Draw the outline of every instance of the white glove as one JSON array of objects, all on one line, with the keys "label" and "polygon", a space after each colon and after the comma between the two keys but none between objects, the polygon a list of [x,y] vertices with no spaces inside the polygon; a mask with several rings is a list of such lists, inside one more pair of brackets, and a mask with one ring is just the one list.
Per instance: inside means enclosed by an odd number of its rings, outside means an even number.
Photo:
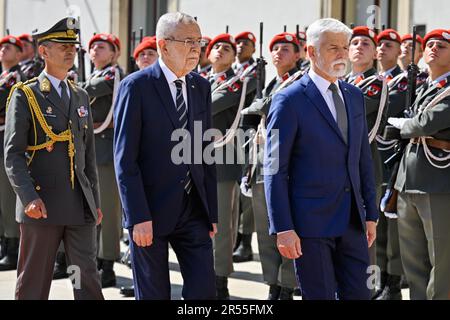
[{"label": "white glove", "polygon": [[392,117],[388,118],[388,123],[392,125],[396,128],[401,130],[404,124],[408,119],[404,118],[395,118]]},{"label": "white glove", "polygon": [[248,177],[247,176],[243,176],[241,180],[240,187],[242,195],[246,196],[247,197],[252,197],[252,190],[250,186],[250,185],[247,184]]}]

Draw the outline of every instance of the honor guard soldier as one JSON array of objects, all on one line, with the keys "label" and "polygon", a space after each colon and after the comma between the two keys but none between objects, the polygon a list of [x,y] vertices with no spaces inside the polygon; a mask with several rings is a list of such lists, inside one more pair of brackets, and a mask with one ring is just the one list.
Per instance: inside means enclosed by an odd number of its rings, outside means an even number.
[{"label": "honor guard soldier", "polygon": [[[237,161],[238,147],[232,134],[230,137],[231,130],[237,128],[239,117],[239,106],[243,89],[243,84],[240,80],[240,76],[236,76],[232,68],[236,55],[236,44],[234,38],[229,34],[221,34],[212,39],[207,48],[205,54],[211,62],[211,70],[207,76],[211,84],[212,96],[212,126],[221,131],[223,138],[215,142],[216,152],[216,158],[218,205],[218,231],[215,237],[214,246],[214,259],[216,279],[217,298],[221,300],[229,299],[228,284],[228,277],[233,271],[233,262],[232,257],[234,244],[237,231],[238,197],[237,182],[241,175],[242,166]],[[233,163],[226,163],[227,158],[232,159]],[[225,145],[229,143],[234,144],[230,147]]]},{"label": "honor guard soldier", "polygon": [[73,66],[78,40],[79,24],[75,18],[66,18],[61,20],[47,31],[35,35],[38,45],[39,54],[45,59],[45,69],[38,77],[23,83],[18,83],[13,87],[7,107],[5,137],[5,166],[7,175],[14,190],[17,195],[16,218],[20,225],[20,243],[16,289],[16,299],[48,299],[52,276],[52,270],[59,243],[63,242],[71,269],[74,274],[74,299],[103,299],[96,262],[97,246],[96,225],[100,223],[102,218],[98,185],[92,116],[88,95],[83,89],[66,80],[68,70]]},{"label": "honor guard soldier", "polygon": [[[377,203],[379,203],[382,195],[383,169],[380,155],[377,147],[376,136],[382,134],[387,120],[387,113],[388,93],[387,80],[378,74],[374,66],[376,57],[377,43],[377,36],[375,31],[365,26],[354,27],[349,49],[349,58],[352,65],[351,73],[346,77],[346,81],[360,88],[364,95],[366,106],[366,118],[369,134],[368,138],[370,143],[375,178],[377,198]],[[372,265],[376,263],[376,246],[372,246],[369,250]]]},{"label": "honor guard soldier", "polygon": [[203,44],[201,50],[199,62],[197,68],[197,72],[202,76],[206,78],[211,69],[211,63],[206,55],[206,50],[208,45],[211,41],[212,40],[210,37],[206,36],[202,36]]},{"label": "honor guard soldier", "polygon": [[[252,102],[256,94],[256,64],[253,55],[255,53],[256,37],[252,32],[244,31],[235,36],[237,51],[236,62],[232,65],[236,75],[244,75],[244,71],[250,79],[251,85],[255,90],[247,90],[246,101],[244,108],[249,106]],[[250,198],[245,196],[240,193],[239,202],[239,225],[235,250],[233,254],[233,262],[244,262],[253,260],[253,251],[251,245],[252,239],[252,235],[254,231],[254,217]],[[249,116],[241,119],[240,126],[244,131],[252,128],[256,130],[259,121],[258,116]],[[248,158],[248,154],[249,148],[244,148],[245,158]],[[246,142],[241,140],[240,145]],[[264,83],[264,76],[261,82]]]},{"label": "honor guard soldier", "polygon": [[133,54],[137,67],[141,70],[148,66],[152,65],[157,60],[159,56],[157,50],[156,39],[156,35],[151,37],[144,37],[142,41],[135,49]]},{"label": "honor guard soldier", "polygon": [[[412,34],[407,34],[402,37],[401,41],[401,53],[399,57],[398,63],[402,70],[407,71],[408,66],[411,62],[412,54],[412,38],[413,38]],[[414,64],[417,65],[423,56],[423,40],[420,35],[416,35],[415,58]],[[422,68],[417,76],[416,81],[417,79],[417,88],[424,84],[428,77],[428,72]]]},{"label": "honor guard soldier", "polygon": [[259,127],[252,142],[251,151],[256,147],[257,153],[250,151],[250,155],[257,154],[249,162],[244,171],[245,175],[241,187],[245,193],[245,185],[250,186],[247,192],[251,189],[251,197],[257,235],[259,251],[264,280],[269,286],[268,300],[292,300],[294,289],[297,285],[295,277],[294,266],[292,261],[281,256],[277,248],[276,240],[274,236],[269,235],[268,215],[264,190],[263,162],[264,152],[264,140],[265,122],[270,106],[273,95],[291,84],[296,80],[300,79],[302,74],[299,69],[297,63],[300,57],[300,45],[294,34],[288,33],[282,33],[275,36],[271,41],[269,47],[273,64],[277,71],[277,76],[270,81],[263,93],[263,101],[256,100],[249,108],[243,110],[244,118],[249,114],[259,116]]},{"label": "honor guard soldier", "polygon": [[115,92],[123,75],[119,68],[114,64],[116,53],[121,48],[117,37],[110,34],[100,33],[91,38],[89,42],[89,55],[95,68],[85,83],[80,84],[82,88],[86,90],[89,95],[92,113],[95,138],[96,160],[98,171],[100,191],[100,197],[102,201],[102,210],[105,214],[102,223],[99,240],[98,266],[101,271],[102,287],[116,286],[116,278],[113,268],[114,262],[120,258],[120,239],[122,231],[121,222],[121,208],[114,170],[113,163],[113,128],[112,115]]},{"label": "honor guard soldier", "polygon": [[15,219],[16,198],[13,190],[6,175],[4,164],[4,151],[3,147],[5,124],[5,116],[7,100],[12,87],[17,83],[26,79],[21,70],[19,63],[23,49],[23,44],[21,40],[13,36],[6,36],[0,40],[0,59],[3,71],[0,75],[0,171],[0,244],[1,248],[0,255],[0,271],[16,269],[19,243],[19,227]]},{"label": "honor guard soldier", "polygon": [[43,68],[43,62],[41,58],[36,55],[36,51],[33,40],[32,36],[29,34],[23,34],[17,37],[22,41],[23,47],[23,52],[22,57],[20,63],[21,69],[23,73],[27,79],[31,79],[39,75]]},{"label": "honor guard soldier", "polygon": [[[387,117],[403,117],[405,108],[407,91],[407,74],[402,70],[398,64],[398,59],[401,53],[401,38],[397,31],[391,29],[387,29],[379,33],[378,38],[377,57],[380,67],[380,74],[385,77],[388,84],[389,93],[387,109]],[[392,295],[384,295],[384,299],[401,299],[400,283],[403,272],[400,256],[400,251],[398,239],[397,219],[386,218],[385,214],[380,214],[377,228],[376,251],[376,258],[377,264],[381,269],[381,283],[375,294],[374,299],[379,298],[383,292],[385,286],[387,291],[392,292]],[[381,134],[376,137],[381,158],[383,163],[395,154],[395,146],[399,140],[385,140]],[[383,187],[382,192],[384,192],[392,174],[392,168],[383,166]]]},{"label": "honor guard soldier", "polygon": [[450,299],[450,217],[449,213],[450,201],[450,56],[450,33],[442,28],[429,32],[424,38],[424,61],[428,66],[430,76],[426,83],[418,90],[416,99],[412,107],[412,119],[401,118],[389,119],[388,122],[400,130],[401,138],[409,140],[402,158],[394,188],[399,191],[397,206],[398,218],[398,229],[400,238],[401,258],[410,290],[410,299],[415,300],[423,300],[427,299],[446,300]]}]

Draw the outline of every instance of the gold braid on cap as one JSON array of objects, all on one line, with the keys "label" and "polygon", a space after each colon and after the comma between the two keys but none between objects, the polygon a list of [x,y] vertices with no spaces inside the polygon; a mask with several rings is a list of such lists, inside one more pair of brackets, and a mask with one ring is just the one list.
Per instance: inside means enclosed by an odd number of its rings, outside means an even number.
[{"label": "gold braid on cap", "polygon": [[52,33],[43,37],[38,39],[38,42],[42,42],[42,41],[55,39],[62,38],[66,38],[70,39],[75,40],[77,39],[77,35],[75,31],[70,29],[66,31]]},{"label": "gold braid on cap", "polygon": [[[27,165],[29,166],[33,159],[35,152],[53,146],[54,143],[59,142],[68,142],[68,154],[70,161],[70,177],[72,190],[74,187],[74,162],[75,148],[73,140],[73,135],[70,126],[64,131],[58,134],[56,134],[51,130],[44,117],[34,94],[31,88],[25,84],[31,81],[27,81],[24,85],[21,81],[13,86],[9,95],[6,106],[8,107],[12,94],[16,89],[20,89],[25,93],[32,118],[35,139],[33,146],[28,146],[26,150],[32,152],[29,160],[27,160]],[[44,143],[37,144],[37,132],[36,119],[49,140]]]}]

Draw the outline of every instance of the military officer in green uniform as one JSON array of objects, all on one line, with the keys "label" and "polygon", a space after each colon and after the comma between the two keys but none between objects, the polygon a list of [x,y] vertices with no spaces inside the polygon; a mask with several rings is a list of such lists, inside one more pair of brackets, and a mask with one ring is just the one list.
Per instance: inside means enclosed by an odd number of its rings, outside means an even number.
[{"label": "military officer in green uniform", "polygon": [[414,300],[423,300],[427,299],[446,300],[450,299],[450,217],[449,213],[450,203],[450,64],[450,34],[448,30],[437,29],[428,33],[424,39],[424,60],[429,68],[430,77],[418,92],[413,107],[413,115],[411,119],[399,118],[391,118],[387,121],[400,130],[401,138],[410,140],[401,160],[394,188],[399,191],[397,207],[401,258],[410,289],[410,298]]},{"label": "military officer in green uniform", "polygon": [[301,78],[302,74],[297,65],[300,55],[300,49],[298,39],[294,34],[284,33],[275,36],[271,41],[269,46],[273,64],[277,71],[277,76],[270,81],[264,91],[262,100],[257,100],[248,108],[243,111],[243,117],[258,115],[260,125],[251,146],[250,155],[254,154],[253,148],[257,150],[256,159],[252,158],[249,162],[244,171],[246,175],[246,181],[251,191],[251,196],[258,242],[259,253],[262,267],[264,280],[269,286],[268,300],[292,300],[294,289],[297,285],[293,261],[281,256],[276,245],[276,237],[269,235],[268,216],[263,181],[264,133],[265,120],[268,114],[272,98],[274,94]]},{"label": "military officer in green uniform", "polygon": [[0,40],[0,59],[3,71],[0,75],[0,176],[0,240],[1,244],[0,259],[0,271],[13,270],[17,267],[17,263],[19,240],[19,227],[15,219],[16,197],[7,177],[4,166],[4,153],[3,146],[5,123],[5,115],[7,100],[12,86],[21,81],[27,80],[21,70],[19,64],[23,49],[23,43],[17,37],[11,36],[6,36]]},{"label": "military officer in green uniform", "polygon": [[116,277],[113,268],[114,262],[120,258],[120,239],[122,231],[121,222],[121,208],[113,165],[113,129],[112,114],[114,90],[118,89],[118,84],[123,75],[117,65],[113,64],[115,55],[119,47],[117,38],[112,34],[98,33],[89,40],[89,52],[91,60],[95,68],[85,83],[80,83],[81,87],[86,90],[89,95],[95,136],[96,158],[99,178],[100,194],[102,201],[102,211],[104,215],[99,237],[98,265],[101,272],[102,287],[116,286]]},{"label": "military officer in green uniform", "polygon": [[79,43],[77,34],[79,30],[78,21],[73,18],[64,18],[47,31],[36,35],[39,53],[45,60],[45,69],[38,77],[13,87],[7,107],[5,137],[5,166],[7,175],[14,190],[17,195],[16,218],[20,225],[20,242],[16,289],[16,299],[48,299],[52,276],[52,270],[59,243],[64,243],[73,283],[74,295],[75,299],[103,299],[96,261],[97,246],[96,235],[96,225],[100,223],[102,218],[96,163],[92,116],[88,95],[83,89],[67,81],[67,72],[73,65],[76,52],[75,44]]}]

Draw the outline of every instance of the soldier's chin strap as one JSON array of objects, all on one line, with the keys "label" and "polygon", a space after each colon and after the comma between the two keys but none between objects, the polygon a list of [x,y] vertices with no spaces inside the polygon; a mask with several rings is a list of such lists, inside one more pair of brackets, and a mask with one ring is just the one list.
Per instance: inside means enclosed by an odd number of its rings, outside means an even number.
[{"label": "soldier's chin strap", "polygon": [[[418,144],[422,144],[424,149],[424,153],[429,163],[434,167],[440,169],[445,169],[450,167],[450,154],[450,150],[440,149],[448,154],[447,155],[440,157],[433,154],[429,148],[427,144],[427,140],[433,137],[427,137],[423,136],[419,138]],[[438,95],[428,104],[423,108],[422,112],[433,107],[438,103],[450,95],[450,87],[447,87],[443,92]],[[440,165],[435,162],[443,162],[445,161],[449,161],[446,165]]]},{"label": "soldier's chin strap", "polygon": [[[98,128],[94,129],[94,134],[98,134],[102,132],[109,127],[113,118],[113,111],[116,98],[117,95],[120,82],[120,74],[119,70],[116,66],[114,72],[114,83],[113,88],[112,101],[110,109],[104,121]],[[93,101],[91,101],[91,106],[95,100],[95,97]]]},{"label": "soldier's chin strap", "polygon": [[[50,128],[43,115],[32,89],[22,82],[19,82],[12,88],[7,101],[7,107],[13,92],[17,89],[21,90],[25,93],[32,118],[34,134],[34,145],[30,146],[27,146],[27,151],[33,151],[30,157],[27,161],[27,165],[30,165],[36,152],[43,149],[52,148],[54,143],[59,142],[68,142],[68,154],[70,161],[70,177],[72,190],[74,187],[74,161],[75,149],[72,131],[69,124],[68,129],[56,135]],[[36,119],[49,140],[44,143],[37,144],[37,132]]]}]

